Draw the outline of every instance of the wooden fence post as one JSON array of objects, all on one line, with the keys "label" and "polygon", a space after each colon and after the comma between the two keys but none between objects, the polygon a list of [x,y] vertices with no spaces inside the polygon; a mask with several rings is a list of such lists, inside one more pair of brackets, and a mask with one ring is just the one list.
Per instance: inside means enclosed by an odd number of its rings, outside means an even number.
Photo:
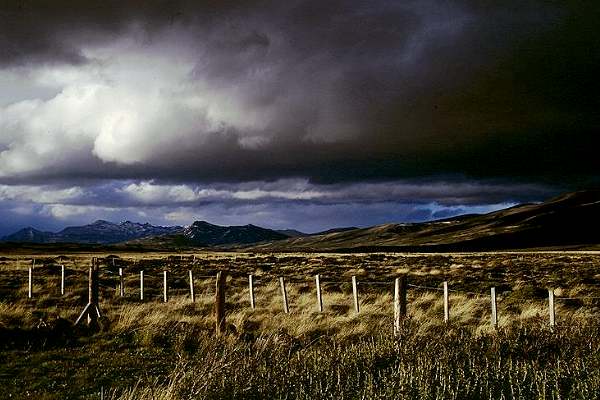
[{"label": "wooden fence post", "polygon": [[555,306],[554,289],[549,289],[548,292],[549,298],[548,296],[549,302],[549,311],[550,323],[550,327],[553,328],[555,327]]},{"label": "wooden fence post", "polygon": [[323,313],[323,306],[321,289],[320,280],[320,276],[318,273],[315,277],[316,288],[317,300],[318,311]]},{"label": "wooden fence post", "polygon": [[195,302],[194,282],[193,275],[193,271],[191,270],[189,270],[189,277],[190,293],[190,297],[192,302]]},{"label": "wooden fence post", "polygon": [[398,336],[399,332],[400,324],[400,279],[395,277],[394,286],[394,336]]},{"label": "wooden fence post", "polygon": [[169,271],[165,270],[163,272],[163,302],[168,302],[168,285],[167,280],[168,272]]},{"label": "wooden fence post", "polygon": [[144,271],[142,270],[140,270],[140,300],[144,300]]},{"label": "wooden fence post", "polygon": [[[120,297],[124,297],[124,292],[125,290],[124,285],[124,281],[123,268],[120,267],[119,270],[119,285]],[[114,257],[113,260],[114,262]]]},{"label": "wooden fence post", "polygon": [[28,298],[31,299],[32,297],[32,278],[33,271],[32,267],[29,267],[28,272]]},{"label": "wooden fence post", "polygon": [[[96,271],[95,265],[93,265],[89,272],[89,276],[88,299],[88,304],[97,304],[98,294],[98,275]],[[97,316],[94,312],[94,310],[89,310],[87,317],[87,321],[88,325],[90,325],[96,322],[96,318]]]},{"label": "wooden fence post", "polygon": [[284,313],[288,314],[289,313],[289,309],[287,296],[287,292],[286,290],[284,277],[279,277],[281,291],[283,304]]},{"label": "wooden fence post", "polygon": [[352,283],[353,295],[355,312],[358,314],[359,312],[359,307],[358,290],[356,276],[352,276]]},{"label": "wooden fence post", "polygon": [[224,333],[226,325],[225,308],[226,272],[218,271],[216,278],[215,303],[215,311],[216,333],[218,335]]},{"label": "wooden fence post", "polygon": [[400,325],[401,321],[406,315],[407,282],[406,275],[402,275],[401,277],[395,279],[394,298],[394,335],[398,336],[400,332]]},{"label": "wooden fence post", "polygon": [[60,291],[62,297],[65,293],[65,266],[63,265],[61,265],[61,272]]},{"label": "wooden fence post", "polygon": [[494,286],[491,289],[491,320],[493,327],[497,327],[498,323],[497,312],[496,291]]},{"label": "wooden fence post", "polygon": [[92,265],[89,270],[88,295],[88,302],[84,309],[74,324],[77,325],[81,321],[84,316],[87,316],[87,321],[88,325],[96,326],[97,319],[101,317],[99,306],[99,298],[98,289],[99,285],[98,278],[98,266],[94,257],[92,260]]},{"label": "wooden fence post", "polygon": [[449,299],[448,282],[444,280],[443,285],[443,296],[444,316],[444,322],[447,323],[449,322],[449,316],[450,318],[449,309]]},{"label": "wooden fence post", "polygon": [[253,310],[255,309],[255,305],[254,286],[253,276],[251,273],[248,277],[249,287],[249,293],[250,301],[250,305]]}]

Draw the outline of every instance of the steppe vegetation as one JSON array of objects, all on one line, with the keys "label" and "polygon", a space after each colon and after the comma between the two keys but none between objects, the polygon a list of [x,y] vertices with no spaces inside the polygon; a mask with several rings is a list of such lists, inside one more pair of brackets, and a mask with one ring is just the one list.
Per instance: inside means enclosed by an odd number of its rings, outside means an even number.
[{"label": "steppe vegetation", "polygon": [[[101,398],[128,399],[276,398],[295,399],[412,398],[416,399],[597,398],[600,392],[600,253],[338,254],[196,253],[195,259],[163,254],[123,254],[113,260],[104,254],[42,255],[7,255],[0,259],[0,381],[5,397],[19,399]],[[85,326],[72,327],[87,298],[87,270],[92,256],[101,257],[101,330],[92,332]],[[409,274],[408,315],[397,338],[393,336],[393,279],[402,274]],[[214,276],[218,270],[227,271],[227,334],[214,335]],[[499,322],[497,330],[490,323],[489,287],[497,287]],[[440,287],[444,280],[450,285],[450,324],[444,324]],[[291,313],[283,314],[277,276],[286,276]],[[557,325],[553,330],[548,325],[548,288],[555,288]],[[317,312],[313,275],[322,275],[324,312]],[[358,278],[361,308],[358,315],[353,308],[351,276]],[[250,309],[247,275],[256,276],[256,310]],[[162,270],[169,269],[170,301],[162,303]],[[35,256],[33,299],[28,299],[27,270]],[[67,268],[66,295],[59,295],[59,263]],[[190,302],[187,270],[195,272],[196,302]],[[117,268],[125,270],[125,297],[119,298]],[[145,271],[145,301],[139,300],[139,270]]]}]

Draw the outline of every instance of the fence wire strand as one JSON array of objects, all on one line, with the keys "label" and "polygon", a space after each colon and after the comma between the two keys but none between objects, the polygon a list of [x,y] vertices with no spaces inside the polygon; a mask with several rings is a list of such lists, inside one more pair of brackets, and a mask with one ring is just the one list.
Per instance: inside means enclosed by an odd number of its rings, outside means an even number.
[{"label": "fence wire strand", "polygon": [[[278,279],[283,277],[286,284],[293,285],[315,286],[314,275],[292,275],[253,275],[253,286],[261,286],[272,284],[279,284]],[[119,283],[115,278],[120,276],[115,268],[122,266],[142,265],[146,262],[152,264],[158,260],[130,260],[120,259],[113,264],[104,260],[101,265],[108,267],[101,270],[105,274],[104,281],[114,281],[112,285],[99,282],[100,287],[111,290],[118,290]],[[88,276],[88,269],[70,268],[65,267],[65,281],[77,281]],[[186,274],[182,276],[174,275],[171,271],[177,260],[166,258],[157,261],[167,264],[170,281],[184,281],[189,282],[189,275]],[[239,274],[233,271],[227,271],[231,278],[230,284],[247,286],[249,275]],[[343,280],[333,277],[329,279],[325,276],[320,276],[320,286],[348,284],[352,284],[352,279]],[[393,286],[394,281],[368,280],[361,280],[357,277],[357,286]],[[555,296],[555,300],[600,300],[600,296],[591,295],[589,296]],[[448,292],[452,293],[483,297],[489,296],[489,293],[447,288]],[[407,284],[407,286],[414,289],[440,292],[445,290],[441,287],[423,285]],[[28,280],[26,276],[19,276],[19,283],[15,284],[5,283],[0,283],[0,288],[4,290],[14,289],[16,287],[21,287],[21,280],[25,279],[25,286]],[[216,274],[194,274],[193,279],[198,281],[216,279]],[[163,280],[164,276],[161,270],[158,275],[144,273],[144,279],[150,281]],[[59,267],[65,264],[45,264],[37,262],[33,270],[49,267]],[[32,260],[16,260],[26,267],[16,271],[26,273]],[[186,265],[197,265],[198,261],[189,258],[180,260]],[[188,292],[189,289],[169,287],[170,293]],[[509,275],[509,271],[494,271],[490,274],[501,276]],[[600,287],[600,283],[577,283],[580,285]],[[145,270],[140,269],[137,271],[126,274],[131,276]],[[202,284],[207,282],[197,282]]]}]

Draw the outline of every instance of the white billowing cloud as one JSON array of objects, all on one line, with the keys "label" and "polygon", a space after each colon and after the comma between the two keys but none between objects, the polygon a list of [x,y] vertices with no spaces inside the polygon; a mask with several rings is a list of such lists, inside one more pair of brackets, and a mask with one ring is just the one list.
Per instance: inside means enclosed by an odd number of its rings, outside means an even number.
[{"label": "white billowing cloud", "polygon": [[[12,104],[0,109],[0,148],[5,148],[0,153],[0,177],[31,173],[46,168],[72,165],[74,160],[97,157],[100,161],[130,164],[146,160],[171,141],[176,141],[192,131],[202,131],[208,128],[202,112],[186,104],[186,97],[179,97],[177,93],[168,94],[164,91],[178,91],[177,79],[182,79],[187,71],[174,71],[171,63],[159,63],[151,56],[122,60],[116,55],[102,63],[85,67],[76,74],[72,74],[73,67],[52,66],[30,71],[27,76],[33,75],[41,87],[62,85],[60,92],[49,100],[26,100]],[[152,65],[142,78],[136,70],[143,64]]]},{"label": "white billowing cloud", "polygon": [[291,190],[270,190],[254,189],[252,190],[241,190],[233,192],[232,197],[236,199],[245,200],[254,200],[270,198],[274,198],[292,200],[306,200],[317,199],[326,197],[327,194],[323,192],[314,190],[297,191]]},{"label": "white billowing cloud", "polygon": [[230,197],[230,192],[222,190],[210,189],[202,189],[183,184],[179,185],[161,185],[150,182],[142,182],[138,183],[132,183],[116,190],[127,195],[132,199],[145,203],[163,204],[164,203],[184,203],[207,199],[211,199],[216,200]]},{"label": "white billowing cloud", "polygon": [[201,201],[249,201],[273,199],[296,200],[313,200],[327,197],[328,193],[314,189],[305,179],[285,179],[270,185],[263,182],[252,182],[239,185],[219,185],[219,189],[211,187],[201,187],[197,185],[183,184],[176,185],[156,184],[148,181],[129,184],[117,190],[127,195],[132,199],[148,204],[181,203],[187,203]]},{"label": "white billowing cloud", "polygon": [[57,219],[62,220],[69,219],[75,216],[91,215],[96,212],[101,211],[110,211],[110,208],[103,207],[89,206],[85,206],[62,204],[50,204],[52,205],[47,205],[42,208],[42,214],[48,215]]},{"label": "white billowing cloud", "polygon": [[39,186],[17,185],[13,186],[9,185],[0,185],[0,200],[9,200],[24,201],[44,204],[66,202],[80,198],[86,194],[85,190],[79,187],[59,188],[55,188],[48,186]]},{"label": "white billowing cloud", "polygon": [[248,182],[240,184],[224,184],[203,186],[195,184],[181,184],[173,185],[156,183],[152,181],[130,183],[115,190],[131,200],[146,204],[162,205],[167,204],[185,204],[199,202],[232,202],[307,201],[337,204],[367,202],[382,202],[386,201],[446,205],[485,204],[484,196],[491,199],[496,203],[512,204],[511,197],[524,192],[544,197],[549,193],[547,187],[522,184],[507,185],[488,183],[449,183],[445,182],[423,183],[415,183],[400,181],[394,181],[371,183],[357,183],[326,185],[314,184],[305,179],[282,179],[272,182]]},{"label": "white billowing cloud", "polygon": [[[234,82],[211,85],[201,75],[191,76],[198,62],[188,56],[185,50],[169,47],[158,41],[147,46],[141,41],[126,38],[101,48],[83,48],[84,54],[95,61],[85,65],[74,66],[56,65],[42,65],[8,71],[0,70],[0,76],[9,75],[13,81],[18,77],[29,86],[35,86],[29,91],[33,97],[37,91],[41,96],[0,105],[0,177],[36,176],[49,170],[65,171],[80,165],[98,169],[103,168],[102,163],[114,163],[118,165],[151,164],[156,161],[163,162],[169,156],[182,150],[201,150],[207,137],[230,129],[240,134],[239,143],[242,147],[255,148],[266,141],[256,133],[262,131],[276,113],[270,105],[253,105],[244,93],[243,87]],[[48,90],[55,91],[56,95],[47,99]]]}]

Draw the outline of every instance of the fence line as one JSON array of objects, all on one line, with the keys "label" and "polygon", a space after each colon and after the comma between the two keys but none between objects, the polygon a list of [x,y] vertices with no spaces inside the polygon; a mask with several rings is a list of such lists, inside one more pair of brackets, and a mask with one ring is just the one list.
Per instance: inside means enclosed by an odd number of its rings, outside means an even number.
[{"label": "fence line", "polygon": [[[331,284],[351,284],[354,307],[356,313],[360,313],[360,308],[358,288],[363,285],[393,285],[394,333],[399,334],[402,319],[406,316],[408,288],[430,291],[443,291],[443,318],[445,323],[450,322],[450,311],[449,292],[482,296],[482,293],[452,289],[448,285],[448,281],[442,281],[442,287],[411,284],[407,283],[407,274],[402,275],[393,281],[359,281],[356,276],[352,276],[350,280],[342,280],[333,278],[324,280],[322,276],[318,274],[314,276],[315,282],[317,312],[323,312],[324,308],[321,286]],[[93,322],[100,316],[98,301],[99,288],[107,289],[111,291],[119,291],[119,297],[125,297],[125,272],[122,266],[118,268],[118,275],[106,268],[103,272],[118,279],[117,287],[100,282],[99,271],[99,264],[95,258],[89,271],[89,301],[78,319],[77,323],[87,314],[88,323]],[[216,288],[215,311],[218,325],[217,332],[223,332],[225,316],[224,311],[225,298],[226,274],[220,271],[213,275],[194,275],[191,268],[188,272],[189,292],[191,301],[195,302],[194,279],[216,279],[217,284]],[[565,300],[599,300],[600,296],[557,296],[554,289],[548,289],[548,298],[549,324],[552,329],[556,326],[556,301]],[[295,281],[289,277],[298,279],[299,275],[278,276],[284,314],[290,313],[286,282],[301,283],[311,286],[308,277]],[[167,268],[162,273],[163,283],[162,288],[163,302],[167,303],[169,299],[169,293],[186,293],[188,289],[169,287],[168,281],[171,274]],[[66,288],[65,282],[66,278],[75,278],[86,272],[76,269],[66,269],[63,263],[60,267],[60,290],[61,296],[65,294]],[[250,296],[250,308],[256,309],[254,289],[257,281],[254,275],[231,276],[231,282],[243,279],[247,279]],[[491,323],[494,327],[498,327],[498,319],[497,294],[496,287],[491,287],[489,296],[491,308]],[[28,268],[28,298],[33,299],[35,259]],[[140,300],[144,300],[144,270],[140,270]],[[264,276],[257,283],[267,282]],[[6,284],[1,287],[10,287]],[[70,276],[65,276],[68,271]],[[269,282],[274,283],[271,278]]]},{"label": "fence line", "polygon": [[[482,296],[482,292],[476,292],[458,289],[423,285],[407,284],[409,288],[437,291],[443,291],[447,290],[447,292]],[[125,276],[125,271],[121,267],[117,273],[107,270],[101,272],[120,278],[115,287],[106,285],[102,283],[101,286],[115,290],[124,291],[126,287]],[[59,278],[62,285],[63,281],[77,279],[77,275],[88,275],[85,271],[77,269],[72,269],[61,266]],[[355,277],[353,276],[347,280],[331,279],[324,280],[323,275],[317,275],[320,286],[327,285],[346,284],[351,285]],[[600,296],[558,296],[557,294],[556,299],[563,300],[593,300],[600,299]],[[258,278],[252,274],[253,285],[274,283],[275,275],[271,275],[269,280],[264,276]],[[392,285],[395,281],[362,281],[356,280],[357,286],[370,285]],[[171,276],[170,270],[163,270],[161,275],[147,275],[144,270],[140,270],[140,275],[144,275],[144,279],[164,279],[165,275]],[[191,276],[194,280],[199,279],[213,279],[218,275],[199,275],[193,274],[192,270],[188,270],[188,283]],[[309,278],[299,281],[290,280],[290,275],[281,275],[285,280],[286,284],[309,283]],[[28,276],[33,286],[35,279],[34,275],[35,269],[29,266],[28,271]],[[248,275],[232,277],[235,280],[244,280],[248,279]],[[184,275],[177,275],[176,279],[181,280],[185,279]],[[1,286],[10,288],[14,286],[6,283]],[[584,285],[596,286],[592,284],[586,284]],[[443,286],[447,281],[441,283]],[[293,278],[299,275],[292,275]],[[176,290],[179,288],[172,288]]]},{"label": "fence line", "polygon": [[413,287],[414,288],[430,290],[442,291],[445,289],[436,287],[424,286],[418,285],[408,284],[409,287]]},{"label": "fence line", "polygon": [[[446,290],[451,293],[457,293],[481,296],[482,292],[476,292],[458,289],[423,285],[407,284],[407,286],[416,289],[436,291],[442,292]],[[103,270],[102,272],[120,278],[115,287],[109,286],[103,283],[100,286],[125,292],[126,285],[125,278],[125,271],[120,267],[116,274],[109,270]],[[76,275],[87,275],[87,272],[77,269],[70,269],[62,266],[59,277],[61,286],[68,280],[78,279]],[[354,275],[347,280],[331,279],[324,280],[323,275],[318,275],[319,285],[353,284]],[[593,300],[600,299],[600,296],[558,296],[557,294],[556,299],[561,300]],[[265,276],[258,278],[252,274],[253,285],[274,283],[274,274],[267,280]],[[370,285],[392,285],[394,281],[356,281],[357,286]],[[168,270],[163,270],[161,275],[147,275],[144,270],[140,270],[140,275],[147,279],[164,279],[165,273],[171,276]],[[188,284],[190,278],[197,279],[214,279],[217,275],[199,275],[193,274],[192,270],[188,270]],[[300,282],[289,279],[290,275],[282,275],[281,277],[285,278],[286,284],[308,283],[311,281],[307,278]],[[35,269],[29,266],[28,273],[29,280],[33,284],[35,280],[34,275]],[[244,280],[248,279],[248,275],[243,276],[231,277],[235,280]],[[185,279],[183,275],[175,277],[180,281]],[[1,286],[10,288],[14,286],[6,283]],[[194,288],[190,284],[190,291]],[[447,281],[441,283],[443,286]],[[124,293],[119,294],[124,297]],[[181,288],[172,288],[176,290]]]}]

